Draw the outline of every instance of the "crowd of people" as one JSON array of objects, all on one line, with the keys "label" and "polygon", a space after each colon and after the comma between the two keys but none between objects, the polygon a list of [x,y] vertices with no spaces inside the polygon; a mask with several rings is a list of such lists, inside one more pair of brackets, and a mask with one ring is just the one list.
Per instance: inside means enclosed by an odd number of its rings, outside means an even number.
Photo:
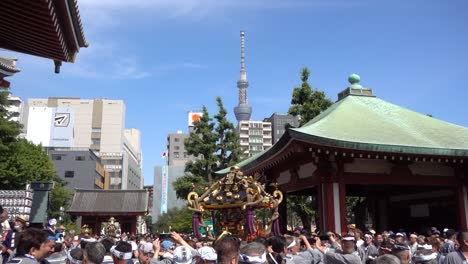
[{"label": "crowd of people", "polygon": [[[104,263],[127,264],[201,264],[220,263],[224,264],[239,263],[264,264],[403,264],[467,264],[468,250],[468,230],[457,232],[451,229],[438,230],[434,227],[426,234],[385,231],[380,233],[370,230],[364,232],[351,226],[345,234],[337,234],[333,232],[309,232],[298,227],[292,232],[281,236],[257,237],[251,241],[245,241],[224,231],[214,242],[212,240],[181,235],[175,232],[168,234],[132,236],[123,235],[119,237],[94,236],[88,233],[76,235],[57,226],[55,219],[49,220],[46,229],[28,228],[26,218],[19,216],[15,220],[13,229],[4,231],[0,248],[2,255],[2,264],[45,264],[52,263],[55,256],[63,256],[63,263],[72,264],[99,264]],[[4,221],[5,214],[1,213],[0,222]]]}]

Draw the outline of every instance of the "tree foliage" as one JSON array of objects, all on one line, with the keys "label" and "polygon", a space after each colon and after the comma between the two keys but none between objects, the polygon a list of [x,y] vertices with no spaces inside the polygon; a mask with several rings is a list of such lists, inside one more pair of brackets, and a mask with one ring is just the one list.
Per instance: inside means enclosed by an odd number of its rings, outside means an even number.
[{"label": "tree foliage", "polygon": [[214,172],[235,164],[239,162],[240,152],[240,147],[238,139],[234,126],[227,118],[227,112],[223,105],[222,99],[218,97],[216,98],[218,109],[218,113],[211,118],[206,107],[202,107],[202,115],[199,121],[194,122],[194,129],[184,143],[188,154],[196,157],[196,160],[187,162],[185,170],[186,175],[177,179],[173,184],[175,190],[178,198],[182,199],[186,199],[188,193],[193,190],[193,184],[197,188],[194,190],[201,194],[205,187],[209,186],[213,181]]},{"label": "tree foliage", "polygon": [[[195,191],[200,194],[201,193],[203,193],[204,189],[209,186],[209,182],[202,177],[198,176],[190,175],[186,175],[184,176],[179,178],[173,182],[173,186],[176,191],[176,195],[178,199],[182,199],[185,200],[187,199],[187,195],[194,190]],[[195,190],[193,188],[195,185]]]},{"label": "tree foliage", "polygon": [[241,150],[237,133],[235,132],[235,128],[233,124],[227,120],[227,112],[220,97],[216,98],[218,109],[218,113],[213,117],[217,120],[217,125],[215,128],[215,133],[217,137],[216,151],[218,158],[217,166],[216,170],[220,170],[233,165],[237,163],[240,158]]},{"label": "tree foliage", "polygon": [[18,139],[17,141],[8,144],[8,154],[0,156],[0,185],[5,189],[24,189],[27,183],[34,181],[53,181],[55,174],[54,166],[49,156],[45,153],[40,145],[35,145],[25,139]]},{"label": "tree foliage", "polygon": [[216,151],[217,136],[214,132],[215,124],[209,114],[207,108],[203,105],[202,114],[199,121],[194,121],[194,129],[190,134],[189,138],[186,139],[184,143],[188,154],[192,155],[198,159],[194,161],[189,161],[186,165],[185,172],[195,176],[199,176],[208,181],[212,182],[212,175],[217,166],[217,157],[214,155]]},{"label": "tree foliage", "polygon": [[164,232],[175,231],[179,233],[192,233],[192,213],[189,209],[185,208],[172,208],[162,215],[158,217],[158,221],[153,224],[153,232],[160,233]]},{"label": "tree foliage", "polygon": [[[304,125],[332,105],[332,101],[326,98],[325,92],[312,88],[308,81],[310,76],[310,72],[308,68],[304,67],[301,71],[301,80],[302,82],[300,86],[294,88],[292,94],[291,105],[288,111],[289,114],[300,117],[300,126]],[[302,220],[304,228],[308,228],[310,231],[311,220],[315,218],[316,214],[315,210],[312,208],[316,208],[313,197],[307,196],[293,196],[287,199],[288,206],[295,215]],[[285,128],[288,129],[290,125],[286,124]]]},{"label": "tree foliage", "polygon": [[308,82],[310,74],[308,68],[304,67],[301,72],[301,78],[302,84],[298,87],[294,87],[291,102],[291,106],[288,111],[288,113],[294,116],[300,116],[300,127],[306,123],[311,120],[332,105],[332,100],[327,99],[324,92],[312,88]]},{"label": "tree foliage", "polygon": [[65,214],[62,214],[60,209],[62,206],[65,212],[70,206],[70,201],[72,197],[72,192],[66,189],[65,187],[67,183],[66,181],[55,175],[54,181],[55,183],[53,188],[50,193],[50,199],[48,211],[49,217],[60,219],[58,217],[62,216],[64,222],[70,222],[69,216]]},{"label": "tree foliage", "polygon": [[8,112],[7,108],[9,104],[8,99],[8,92],[0,90],[0,159],[8,156],[11,151],[12,143],[15,143],[19,134],[20,134],[21,126],[18,122],[12,121],[10,119],[11,115],[12,114]]},{"label": "tree foliage", "polygon": [[311,196],[301,195],[287,195],[287,201],[288,217],[290,214],[293,218],[296,217],[300,219],[305,230],[311,230],[311,226],[317,216],[315,208],[316,208],[316,202],[315,197]]}]

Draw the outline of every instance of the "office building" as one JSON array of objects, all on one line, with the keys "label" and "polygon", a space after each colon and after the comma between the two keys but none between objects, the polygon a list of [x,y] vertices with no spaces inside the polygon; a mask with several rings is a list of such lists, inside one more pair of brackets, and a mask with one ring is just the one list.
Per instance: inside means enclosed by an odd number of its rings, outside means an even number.
[{"label": "office building", "polygon": [[176,166],[155,166],[154,175],[154,186],[153,207],[152,216],[153,222],[157,221],[158,217],[169,210],[173,208],[181,208],[186,206],[186,202],[183,200],[177,198],[176,193],[173,187],[173,182],[179,178],[185,175],[185,165],[180,166]]},{"label": "office building", "polygon": [[64,148],[62,149],[50,149],[48,152],[54,164],[56,175],[58,176],[67,182],[66,188],[70,190],[79,189],[109,189],[109,173],[105,171],[98,156],[92,150],[77,150]]},{"label": "office building", "polygon": [[241,149],[241,158],[246,158],[250,157],[267,149],[272,146],[272,130],[270,122],[256,121],[240,121],[238,129],[239,129],[239,137]]},{"label": "office building", "polygon": [[295,117],[291,115],[284,113],[273,113],[269,118],[265,118],[264,120],[265,122],[269,122],[271,123],[272,131],[272,143],[274,144],[279,141],[281,137],[285,132],[285,126],[288,124],[293,127],[298,127],[299,125],[299,121],[298,117]]},{"label": "office building", "polygon": [[189,137],[189,134],[185,133],[181,131],[177,131],[177,133],[168,134],[167,139],[167,165],[172,166],[185,166],[186,162],[190,161],[190,158],[185,149],[184,141]]},{"label": "office building", "polygon": [[140,189],[144,186],[141,170],[141,159],[140,135],[137,129],[125,130],[125,105],[122,100],[86,99],[63,97],[52,97],[45,99],[28,99],[27,138],[36,144],[41,144],[48,149],[61,148],[91,149],[99,157],[104,168],[109,174],[109,189]]}]

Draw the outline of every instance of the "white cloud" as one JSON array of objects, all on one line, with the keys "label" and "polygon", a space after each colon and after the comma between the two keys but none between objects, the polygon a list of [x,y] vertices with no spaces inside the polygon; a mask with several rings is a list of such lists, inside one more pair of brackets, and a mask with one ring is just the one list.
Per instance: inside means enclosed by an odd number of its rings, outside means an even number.
[{"label": "white cloud", "polygon": [[204,69],[208,67],[200,64],[186,62],[167,64],[158,64],[151,66],[144,66],[138,57],[129,55],[123,56],[116,56],[111,47],[106,50],[99,51],[103,46],[97,44],[98,48],[83,54],[75,64],[66,65],[67,67],[63,72],[64,75],[70,75],[84,78],[95,79],[141,79],[153,76],[158,76],[166,74],[173,71],[187,69],[191,70]]}]

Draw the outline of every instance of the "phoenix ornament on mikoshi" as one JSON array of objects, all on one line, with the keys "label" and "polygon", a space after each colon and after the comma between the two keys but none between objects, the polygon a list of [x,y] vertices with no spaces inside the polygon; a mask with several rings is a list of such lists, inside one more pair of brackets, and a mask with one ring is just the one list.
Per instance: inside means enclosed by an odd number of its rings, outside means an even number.
[{"label": "phoenix ornament on mikoshi", "polygon": [[[194,191],[187,195],[188,208],[194,212],[192,224],[194,235],[199,238],[200,234],[199,228],[203,227],[207,228],[203,220],[203,215],[205,211],[213,211],[218,225],[225,231],[229,232],[234,235],[248,239],[253,239],[256,235],[273,233],[273,235],[280,235],[278,206],[283,201],[283,196],[274,183],[275,189],[272,194],[266,192],[265,186],[258,181],[258,177],[244,176],[238,167],[231,167],[231,171],[224,177],[214,183],[200,196]],[[255,223],[255,210],[269,207],[271,216],[268,222],[268,226],[266,230],[261,230],[262,226]],[[207,231],[207,236],[211,233]]]}]

